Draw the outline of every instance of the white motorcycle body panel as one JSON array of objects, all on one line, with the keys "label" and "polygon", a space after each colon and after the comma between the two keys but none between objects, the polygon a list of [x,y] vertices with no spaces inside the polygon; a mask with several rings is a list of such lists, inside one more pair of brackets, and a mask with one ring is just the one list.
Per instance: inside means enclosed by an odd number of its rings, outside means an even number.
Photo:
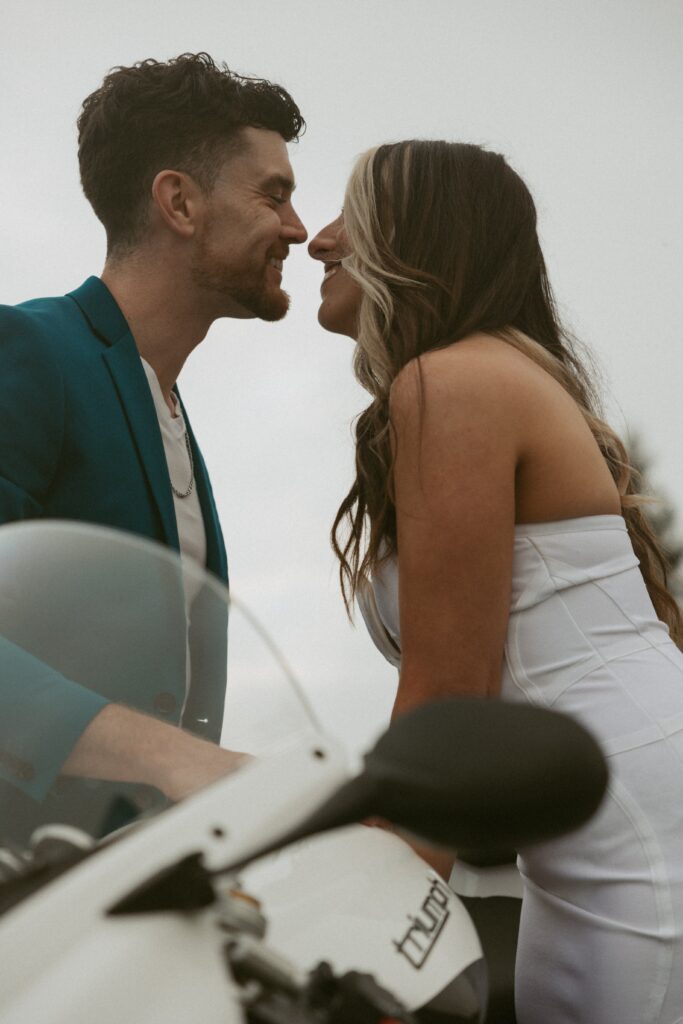
[{"label": "white motorcycle body panel", "polygon": [[268,924],[267,941],[306,972],[324,957],[336,972],[367,971],[411,1009],[425,1005],[483,954],[476,931],[464,907],[443,880],[402,839],[381,829],[355,825],[306,840],[247,868],[242,874],[243,887],[262,901]]},{"label": "white motorcycle body panel", "polygon": [[[242,858],[297,824],[350,776],[342,751],[317,735],[286,754],[257,761],[139,827],[134,827],[0,918],[0,1023],[5,1024],[121,1024],[174,1024],[196,1019],[203,1023],[242,1024],[243,1015],[221,954],[226,935],[218,928],[215,907],[189,914],[173,913],[107,918],[106,909],[150,877],[189,853],[203,851],[205,864],[213,869]],[[266,943],[306,971],[325,959],[338,971],[354,969],[369,973],[411,1008],[424,1004],[482,954],[474,928],[462,905],[435,873],[400,839],[379,829],[355,826],[299,843],[295,848],[269,856],[240,873],[243,888],[261,898],[269,926]]]},{"label": "white motorcycle body panel", "polygon": [[[212,908],[189,915],[171,913],[123,918],[106,917],[107,909],[151,876],[191,852],[202,851],[206,865],[214,868],[241,857],[298,824],[349,776],[342,750],[317,736],[315,744],[298,744],[292,751],[253,763],[122,836],[0,917],[0,1022],[16,1024],[101,1024],[106,1019],[144,1024],[167,1024],[172,1020],[241,1020],[241,1012],[232,998],[225,999],[221,1017],[207,1017],[219,990],[229,993],[228,972],[219,959],[225,937],[212,922]],[[192,1015],[170,1017],[159,1006],[186,1006],[186,992],[193,976]],[[88,985],[88,1006],[78,1003],[77,988]],[[131,977],[139,978],[134,1001],[137,1008],[131,1011]],[[65,1009],[65,994],[77,1001],[70,1016]],[[159,973],[163,974],[163,992],[156,992]],[[187,958],[189,975],[183,970]]]},{"label": "white motorcycle body panel", "polygon": [[[196,1020],[204,1024],[244,1024],[244,1018],[234,985],[223,963],[213,916],[205,912],[198,915],[161,914],[141,917],[99,919],[58,957],[53,957],[50,967],[44,968],[9,1001],[4,993],[0,998],[0,1021],[4,1024],[141,1024],[187,1024]],[[8,979],[3,976],[3,990]]]}]

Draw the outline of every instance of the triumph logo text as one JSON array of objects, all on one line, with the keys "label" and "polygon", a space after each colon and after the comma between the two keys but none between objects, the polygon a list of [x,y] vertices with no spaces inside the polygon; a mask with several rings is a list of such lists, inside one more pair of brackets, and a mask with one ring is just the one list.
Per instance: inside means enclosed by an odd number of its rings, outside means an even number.
[{"label": "triumph logo text", "polygon": [[449,891],[445,883],[440,878],[431,878],[428,893],[416,915],[408,915],[409,926],[401,940],[394,940],[394,945],[399,954],[405,957],[414,968],[419,969],[423,966],[450,914],[449,903]]}]

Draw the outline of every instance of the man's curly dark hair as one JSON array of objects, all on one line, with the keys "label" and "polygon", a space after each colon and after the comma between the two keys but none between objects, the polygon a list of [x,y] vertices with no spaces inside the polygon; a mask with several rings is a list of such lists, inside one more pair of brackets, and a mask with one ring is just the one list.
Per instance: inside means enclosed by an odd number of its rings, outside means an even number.
[{"label": "man's curly dark hair", "polygon": [[106,230],[108,256],[128,251],[138,243],[146,225],[152,181],[160,169],[180,170],[192,176],[204,193],[211,190],[224,160],[240,146],[240,129],[249,126],[277,131],[287,143],[299,137],[306,125],[296,104],[284,88],[265,80],[235,74],[225,64],[217,65],[207,53],[185,53],[164,63],[149,58],[130,67],[115,67],[105,78],[101,86],[85,99],[77,122],[79,137],[79,164],[83,191]]}]

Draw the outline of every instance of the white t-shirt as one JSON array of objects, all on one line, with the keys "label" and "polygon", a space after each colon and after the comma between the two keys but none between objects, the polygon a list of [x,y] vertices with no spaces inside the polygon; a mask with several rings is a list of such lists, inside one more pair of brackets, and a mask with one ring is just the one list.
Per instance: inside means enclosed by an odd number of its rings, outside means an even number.
[{"label": "white t-shirt", "polygon": [[[142,362],[148,381],[159,423],[171,482],[177,491],[184,493],[189,486],[192,469],[185,439],[186,427],[179,404],[176,401],[176,416],[172,415],[165,401],[155,371],[143,358]],[[198,497],[195,472],[195,478],[191,494],[181,499],[173,492],[173,499],[180,545],[181,555],[195,560],[202,566],[206,566],[206,536],[201,509]]]},{"label": "white t-shirt", "polygon": [[[187,489],[191,478],[192,470],[185,437],[186,427],[179,405],[176,401],[176,416],[172,415],[164,399],[156,373],[143,358],[142,363],[148,381],[159,423],[170,478],[173,486],[183,494]],[[190,495],[180,499],[173,491],[173,499],[180,545],[181,557],[184,567],[190,559],[198,562],[203,568],[206,564],[206,535],[197,491],[196,474]],[[202,583],[202,577],[190,571],[183,573],[188,630],[190,624],[192,603]],[[185,693],[180,718],[181,723],[187,702],[192,677],[189,635],[186,647],[186,668]]]}]

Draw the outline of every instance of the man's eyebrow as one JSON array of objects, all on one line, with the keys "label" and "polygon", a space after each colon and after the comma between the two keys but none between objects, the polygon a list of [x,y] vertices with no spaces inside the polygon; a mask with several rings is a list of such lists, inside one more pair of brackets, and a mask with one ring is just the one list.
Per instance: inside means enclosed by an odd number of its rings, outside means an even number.
[{"label": "man's eyebrow", "polygon": [[276,173],[268,177],[262,182],[262,186],[264,189],[276,187],[279,187],[289,192],[293,192],[296,188],[296,183],[291,179],[286,176]]}]

